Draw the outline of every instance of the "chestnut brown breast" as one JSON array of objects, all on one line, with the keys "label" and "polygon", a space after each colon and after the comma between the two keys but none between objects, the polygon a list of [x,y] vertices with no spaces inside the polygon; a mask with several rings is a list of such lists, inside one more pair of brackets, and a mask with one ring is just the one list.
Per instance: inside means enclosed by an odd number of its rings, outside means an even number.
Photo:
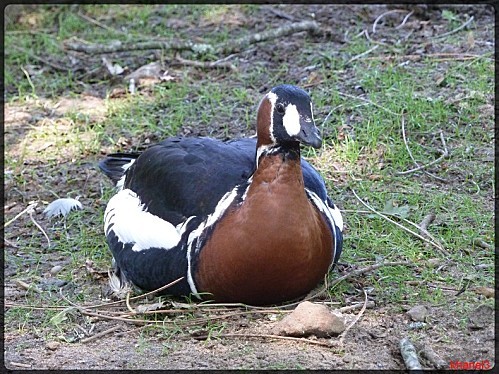
[{"label": "chestnut brown breast", "polygon": [[329,228],[319,212],[309,201],[305,192],[299,159],[285,161],[282,153],[262,158],[242,204],[230,207],[218,224],[200,254],[195,276],[199,291],[211,293],[216,301],[241,302],[254,305],[276,303],[302,296],[318,284],[326,273],[332,260],[333,237]]}]

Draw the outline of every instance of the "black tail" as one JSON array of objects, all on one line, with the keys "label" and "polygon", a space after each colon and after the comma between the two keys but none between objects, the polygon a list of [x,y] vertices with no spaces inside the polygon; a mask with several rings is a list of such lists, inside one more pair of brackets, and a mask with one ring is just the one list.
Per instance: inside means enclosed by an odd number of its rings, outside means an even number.
[{"label": "black tail", "polygon": [[116,184],[123,176],[125,174],[126,168],[124,166],[135,160],[139,157],[140,153],[115,153],[109,155],[104,159],[100,161],[98,165],[102,172],[112,180],[112,182]]}]

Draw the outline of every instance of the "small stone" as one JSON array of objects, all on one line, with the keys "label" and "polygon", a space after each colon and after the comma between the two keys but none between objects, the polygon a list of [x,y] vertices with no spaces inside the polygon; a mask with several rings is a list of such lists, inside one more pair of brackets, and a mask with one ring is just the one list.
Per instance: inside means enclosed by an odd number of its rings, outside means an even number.
[{"label": "small stone", "polygon": [[425,320],[425,319],[428,313],[428,311],[426,307],[422,305],[417,305],[413,307],[407,312],[407,313],[413,321],[420,322],[426,321]]},{"label": "small stone", "polygon": [[438,266],[443,262],[440,259],[436,258],[432,258],[427,261],[429,267],[433,268]]},{"label": "small stone", "polygon": [[52,275],[55,275],[59,273],[62,269],[62,266],[58,265],[53,266],[50,270],[50,274]]},{"label": "small stone", "polygon": [[494,322],[494,309],[487,305],[481,305],[471,312],[469,316],[469,329],[476,330],[483,329],[489,326],[492,326]]},{"label": "small stone", "polygon": [[292,313],[285,317],[274,326],[273,332],[278,335],[301,337],[313,335],[317,337],[336,336],[346,329],[344,316],[339,312],[332,313],[326,306],[305,301],[299,304]]},{"label": "small stone", "polygon": [[57,350],[60,346],[61,344],[59,342],[55,341],[51,341],[46,343],[46,348],[52,351],[53,351]]},{"label": "small stone", "polygon": [[424,328],[426,325],[426,323],[425,322],[421,322],[417,321],[419,322],[412,322],[408,325],[408,329],[411,330],[416,330]]}]

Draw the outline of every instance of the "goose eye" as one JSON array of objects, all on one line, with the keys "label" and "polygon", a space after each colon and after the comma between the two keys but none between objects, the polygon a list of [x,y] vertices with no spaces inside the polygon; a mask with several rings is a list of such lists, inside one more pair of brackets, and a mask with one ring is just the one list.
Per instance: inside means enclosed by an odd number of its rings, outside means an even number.
[{"label": "goose eye", "polygon": [[282,103],[278,103],[276,106],[276,109],[278,113],[283,114],[285,113],[285,108],[283,104]]}]

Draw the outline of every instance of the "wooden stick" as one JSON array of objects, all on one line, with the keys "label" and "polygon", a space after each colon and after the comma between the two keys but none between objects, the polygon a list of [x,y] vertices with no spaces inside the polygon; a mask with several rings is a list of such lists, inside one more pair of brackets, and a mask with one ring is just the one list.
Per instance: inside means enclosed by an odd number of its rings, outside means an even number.
[{"label": "wooden stick", "polygon": [[114,41],[113,43],[107,44],[90,43],[74,38],[64,41],[64,46],[66,49],[91,54],[101,54],[121,52],[136,50],[156,50],[161,49],[179,51],[189,50],[195,52],[214,52],[213,45],[188,42],[174,42],[158,40],[139,42],[128,42]]},{"label": "wooden stick", "polygon": [[373,301],[368,301],[366,305],[366,303],[361,303],[355,304],[348,306],[342,307],[336,310],[342,313],[347,312],[354,310],[364,308],[362,307],[366,306],[366,308],[372,308],[375,306],[375,302]]},{"label": "wooden stick", "polygon": [[[336,346],[336,345],[319,341],[316,341],[304,338],[291,337],[285,336],[266,334],[250,334],[230,333],[225,334],[217,334],[212,337],[227,337],[232,338],[230,337],[241,338],[258,338],[277,339],[294,341],[323,346],[330,348]],[[207,339],[210,335],[203,335],[201,336],[194,336],[193,338],[197,340],[203,340]]]},{"label": "wooden stick", "polygon": [[84,339],[80,340],[80,343],[87,343],[102,337],[106,335],[121,329],[121,326],[116,325],[109,329],[108,329],[96,334]]},{"label": "wooden stick", "polygon": [[368,50],[351,58],[351,59],[346,62],[346,66],[347,65],[354,61],[367,55],[379,47],[379,45],[376,45],[374,46]]}]

